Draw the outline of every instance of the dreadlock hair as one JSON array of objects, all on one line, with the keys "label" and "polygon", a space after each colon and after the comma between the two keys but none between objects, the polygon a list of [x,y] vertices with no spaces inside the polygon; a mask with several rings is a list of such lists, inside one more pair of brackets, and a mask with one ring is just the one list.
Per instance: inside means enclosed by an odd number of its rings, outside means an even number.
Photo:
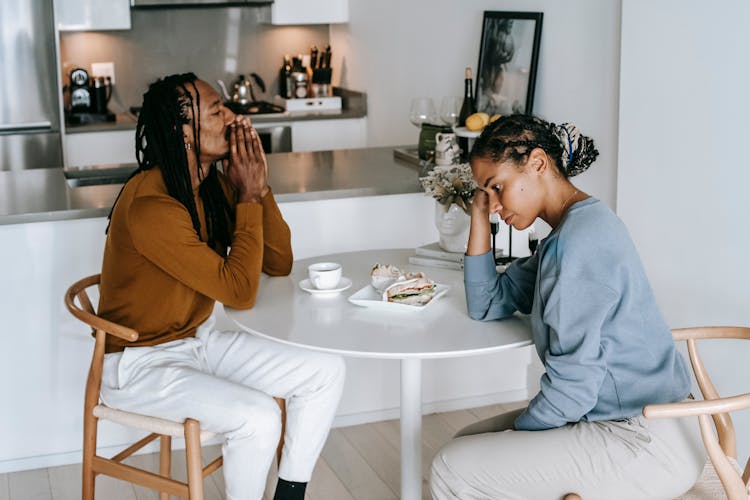
[{"label": "dreadlock hair", "polygon": [[[186,147],[183,135],[183,124],[191,124],[195,143],[191,150],[200,166],[200,97],[195,84],[197,77],[192,73],[168,75],[152,83],[143,97],[143,103],[136,127],[135,149],[138,168],[128,179],[126,183],[141,171],[159,168],[169,194],[180,202],[188,211],[194,228],[200,239],[201,228],[193,193]],[[209,169],[199,188],[199,195],[203,202],[209,246],[222,256],[231,244],[230,226],[234,223],[234,218],[218,177],[215,163]],[[119,195],[109,215],[110,223],[114,207],[119,199]],[[197,172],[200,178],[203,174],[200,167]]]},{"label": "dreadlock hair", "polygon": [[593,140],[581,134],[575,125],[568,123],[558,125],[530,115],[515,114],[502,117],[487,126],[475,142],[469,158],[483,158],[498,162],[510,160],[519,166],[534,148],[542,148],[552,160],[564,178],[573,177],[588,169],[600,152],[595,149]]}]

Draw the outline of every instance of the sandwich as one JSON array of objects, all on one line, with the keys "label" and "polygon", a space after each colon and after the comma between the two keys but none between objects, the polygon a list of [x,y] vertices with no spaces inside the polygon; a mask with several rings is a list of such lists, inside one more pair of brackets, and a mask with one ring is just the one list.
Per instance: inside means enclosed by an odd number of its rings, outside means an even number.
[{"label": "sandwich", "polygon": [[425,277],[420,277],[414,279],[398,282],[393,284],[386,289],[383,294],[383,300],[385,301],[409,305],[417,305],[419,306],[427,304],[434,296],[436,291],[436,283]]},{"label": "sandwich", "polygon": [[371,271],[371,283],[374,288],[379,291],[382,291],[400,278],[401,272],[397,267],[390,264],[376,264]]}]

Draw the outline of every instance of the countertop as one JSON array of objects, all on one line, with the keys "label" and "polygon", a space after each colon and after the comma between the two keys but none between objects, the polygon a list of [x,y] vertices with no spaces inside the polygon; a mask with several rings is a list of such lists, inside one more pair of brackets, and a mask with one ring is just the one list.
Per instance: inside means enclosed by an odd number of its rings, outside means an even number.
[{"label": "countertop", "polygon": [[[334,94],[342,98],[342,110],[336,111],[288,112],[268,114],[249,115],[252,121],[257,124],[300,121],[361,118],[367,116],[367,101],[365,93],[346,89],[334,88]],[[137,116],[131,113],[118,113],[115,122],[106,122],[78,125],[65,124],[65,134],[101,132],[109,132],[123,130],[135,130],[137,122]]]},{"label": "countertop", "polygon": [[[393,157],[393,147],[382,147],[346,150],[268,154],[269,181],[278,203],[423,192],[419,181],[420,167]],[[107,184],[77,187],[71,187],[67,182],[62,168],[0,171],[0,225],[86,218],[106,217],[123,184]],[[137,168],[133,165],[125,165],[90,167],[85,170],[116,168],[121,171],[128,167]]]}]

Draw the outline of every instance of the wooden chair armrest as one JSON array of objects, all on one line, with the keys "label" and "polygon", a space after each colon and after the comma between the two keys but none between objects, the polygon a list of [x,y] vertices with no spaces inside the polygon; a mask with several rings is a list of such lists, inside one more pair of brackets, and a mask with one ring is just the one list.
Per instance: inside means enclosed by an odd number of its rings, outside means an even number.
[{"label": "wooden chair armrest", "polygon": [[[72,315],[81,321],[87,324],[96,330],[100,330],[106,333],[130,342],[136,341],[139,337],[138,332],[130,328],[111,322],[100,317],[95,314],[93,306],[86,292],[86,288],[99,284],[100,275],[94,275],[83,279],[70,287],[66,292],[64,299],[65,305]],[[80,308],[76,303],[76,297],[81,304]]]},{"label": "wooden chair armrest", "polygon": [[104,331],[106,333],[120,338],[130,342],[138,340],[139,336],[138,332],[132,329],[109,321],[101,318],[88,312],[76,309],[71,311],[78,319],[95,329]]},{"label": "wooden chair armrest", "polygon": [[643,415],[647,418],[669,418],[689,416],[710,415],[735,411],[750,408],[750,393],[746,393],[738,396],[726,397],[709,400],[693,401],[687,401],[663,404],[654,404],[648,405],[643,408]]}]

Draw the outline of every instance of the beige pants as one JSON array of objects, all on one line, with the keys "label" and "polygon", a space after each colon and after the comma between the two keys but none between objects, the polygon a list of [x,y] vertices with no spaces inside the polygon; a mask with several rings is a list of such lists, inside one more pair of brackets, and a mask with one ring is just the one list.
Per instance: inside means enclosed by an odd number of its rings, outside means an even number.
[{"label": "beige pants", "polygon": [[459,432],[456,438],[443,447],[433,459],[431,475],[431,491],[434,499],[492,499],[557,500],[572,492],[580,494],[585,500],[629,500],[644,499],[665,500],[673,498],[688,490],[698,478],[706,459],[696,418],[651,420],[640,417],[619,421],[582,422],[544,431],[513,431],[513,421],[522,409],[473,424]]}]

